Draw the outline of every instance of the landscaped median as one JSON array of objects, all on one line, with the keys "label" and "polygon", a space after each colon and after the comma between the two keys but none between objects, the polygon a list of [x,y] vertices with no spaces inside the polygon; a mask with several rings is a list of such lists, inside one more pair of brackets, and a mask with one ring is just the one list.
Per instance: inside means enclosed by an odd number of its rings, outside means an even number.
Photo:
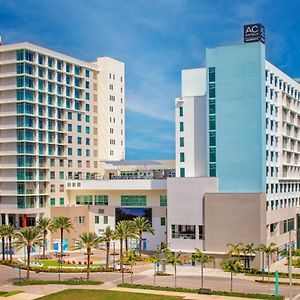
[{"label": "landscaped median", "polygon": [[19,291],[15,290],[16,291],[10,291],[8,292],[4,291],[0,291],[0,298],[3,297],[7,297],[15,295],[21,293],[23,293],[23,291]]},{"label": "landscaped median", "polygon": [[266,294],[244,293],[238,292],[216,291],[202,290],[196,289],[182,288],[180,287],[176,288],[170,287],[154,286],[150,285],[130,284],[119,284],[118,287],[128,288],[139,289],[151,290],[162,291],[181,292],[182,293],[192,293],[197,294],[214,295],[231,297],[248,298],[260,299],[275,300],[283,300],[285,296],[277,296]]},{"label": "landscaped median", "polygon": [[60,284],[63,285],[99,285],[104,283],[102,281],[88,280],[83,280],[79,279],[81,280],[60,280],[62,281],[54,280],[32,280],[18,281],[13,283],[13,285],[18,286],[38,285]]}]

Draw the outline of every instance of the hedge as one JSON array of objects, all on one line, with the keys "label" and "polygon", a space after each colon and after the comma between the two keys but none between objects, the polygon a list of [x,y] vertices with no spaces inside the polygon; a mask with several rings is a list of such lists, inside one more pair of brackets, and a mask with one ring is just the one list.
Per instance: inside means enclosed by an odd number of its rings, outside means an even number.
[{"label": "hedge", "polygon": [[24,292],[22,291],[14,290],[16,291],[11,291],[7,292],[3,291],[0,291],[0,297],[7,297],[22,293]]},{"label": "hedge", "polygon": [[[60,268],[55,267],[51,268],[52,267],[30,267],[30,270],[39,273],[39,272],[50,273],[59,273]],[[87,268],[71,268],[73,267],[68,268],[64,267],[65,268],[61,268],[61,273],[85,273],[87,272]],[[13,267],[20,267],[21,269],[26,270],[28,266],[21,264],[20,264],[14,261],[10,262],[11,261],[0,261],[0,264]],[[90,272],[112,272],[116,271],[112,268],[97,267],[95,268],[90,268]]]},{"label": "hedge", "polygon": [[250,298],[260,299],[275,300],[284,300],[284,296],[277,296],[266,294],[245,293],[239,292],[214,291],[185,288],[178,287],[180,288],[167,287],[148,285],[133,284],[129,284],[123,283],[125,284],[119,284],[118,287],[132,288],[143,289],[154,290],[167,291],[171,291],[189,293],[193,293],[210,295],[227,296],[233,297]]},{"label": "hedge", "polygon": [[38,285],[60,284],[67,285],[99,285],[104,283],[102,281],[88,280],[76,280],[72,279],[74,280],[63,280],[59,282],[58,280],[38,280],[18,281],[13,283],[13,285],[18,286]]},{"label": "hedge", "polygon": [[[271,284],[275,284],[275,282],[276,281],[272,280],[270,282],[267,280],[255,280],[255,282],[266,284],[270,283]],[[289,285],[289,282],[288,281],[282,282],[282,281],[278,283],[281,285]],[[300,283],[294,282],[293,281],[292,285],[299,286],[300,286]]]}]

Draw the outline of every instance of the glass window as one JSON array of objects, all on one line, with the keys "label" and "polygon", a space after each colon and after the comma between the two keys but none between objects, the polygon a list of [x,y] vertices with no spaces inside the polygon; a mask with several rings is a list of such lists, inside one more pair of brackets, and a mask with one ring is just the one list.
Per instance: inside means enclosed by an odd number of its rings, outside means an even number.
[{"label": "glass window", "polygon": [[82,143],[82,138],[81,137],[77,137],[77,143],[80,144]]},{"label": "glass window", "polygon": [[55,198],[50,198],[50,204],[51,206],[55,206]]},{"label": "glass window", "polygon": [[88,70],[85,71],[85,76],[88,77],[90,77],[90,71]]},{"label": "glass window", "polygon": [[60,199],[60,205],[64,205],[64,198],[62,196]]},{"label": "glass window", "polygon": [[184,130],[184,123],[182,122],[180,122],[180,132],[183,132]]},{"label": "glass window", "polygon": [[216,130],[216,119],[215,115],[209,115],[209,130]]},{"label": "glass window", "polygon": [[216,132],[214,131],[210,131],[209,134],[209,145],[212,146],[216,146]]},{"label": "glass window", "polygon": [[216,177],[216,164],[209,164],[209,173],[210,177]]},{"label": "glass window", "polygon": [[103,222],[104,224],[108,224],[108,216],[103,216]]},{"label": "glass window", "polygon": [[72,120],[72,112],[68,112],[68,119],[71,120]]},{"label": "glass window", "polygon": [[180,137],[180,147],[184,147],[184,137]]},{"label": "glass window", "polygon": [[82,115],[81,114],[77,114],[77,120],[80,121],[82,120]]},{"label": "glass window", "polygon": [[167,206],[167,195],[161,195],[160,198],[160,206],[165,207]]},{"label": "glass window", "polygon": [[95,216],[95,224],[99,224],[99,216]]},{"label": "glass window", "polygon": [[81,125],[77,125],[77,132],[80,133],[81,133],[82,129],[82,126]]},{"label": "glass window", "polygon": [[124,206],[147,206],[147,200],[146,196],[130,196],[122,195],[121,198],[121,205]]},{"label": "glass window", "polygon": [[161,217],[161,226],[165,226],[166,224],[166,218],[165,217]]},{"label": "glass window", "polygon": [[210,67],[209,70],[209,82],[215,82],[215,68],[214,67]]},{"label": "glass window", "polygon": [[184,152],[181,152],[180,155],[180,162],[184,162],[185,160],[185,156]]},{"label": "glass window", "polygon": [[86,134],[90,134],[90,127],[86,127]]},{"label": "glass window", "polygon": [[179,115],[182,116],[183,116],[183,106],[180,106],[179,109]]},{"label": "glass window", "polygon": [[180,177],[185,177],[185,168],[180,168]]},{"label": "glass window", "polygon": [[96,195],[94,196],[95,204],[96,205],[108,205],[108,195]]},{"label": "glass window", "polygon": [[90,106],[91,105],[87,104],[84,106],[86,107],[86,111],[90,111]]},{"label": "glass window", "polygon": [[82,155],[82,149],[78,148],[80,149],[77,149],[77,155],[80,156]]},{"label": "glass window", "polygon": [[212,162],[216,162],[216,148],[214,147],[210,147],[209,150],[209,161]]},{"label": "glass window", "polygon": [[215,98],[216,96],[215,87],[215,83],[209,83],[209,98]]}]

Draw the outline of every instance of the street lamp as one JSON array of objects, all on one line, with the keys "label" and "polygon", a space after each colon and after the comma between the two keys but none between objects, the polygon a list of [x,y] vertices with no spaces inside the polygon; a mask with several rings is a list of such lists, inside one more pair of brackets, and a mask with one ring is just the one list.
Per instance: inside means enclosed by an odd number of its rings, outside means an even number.
[{"label": "street lamp", "polygon": [[289,231],[289,299],[292,299],[292,240],[291,235],[293,230],[294,232],[294,229],[293,229]]}]

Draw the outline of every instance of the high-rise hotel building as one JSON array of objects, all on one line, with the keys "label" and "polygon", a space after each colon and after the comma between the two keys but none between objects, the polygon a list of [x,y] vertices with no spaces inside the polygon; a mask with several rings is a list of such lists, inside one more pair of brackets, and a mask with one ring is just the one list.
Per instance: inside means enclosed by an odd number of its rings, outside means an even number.
[{"label": "high-rise hotel building", "polygon": [[50,207],[69,205],[65,189],[65,180],[72,179],[102,178],[101,161],[114,160],[123,160],[125,156],[125,80],[123,63],[108,57],[97,58],[96,62],[87,62],[26,42],[0,46],[0,203],[1,223],[9,223],[17,226],[34,225],[37,218],[43,216],[50,216]]}]

